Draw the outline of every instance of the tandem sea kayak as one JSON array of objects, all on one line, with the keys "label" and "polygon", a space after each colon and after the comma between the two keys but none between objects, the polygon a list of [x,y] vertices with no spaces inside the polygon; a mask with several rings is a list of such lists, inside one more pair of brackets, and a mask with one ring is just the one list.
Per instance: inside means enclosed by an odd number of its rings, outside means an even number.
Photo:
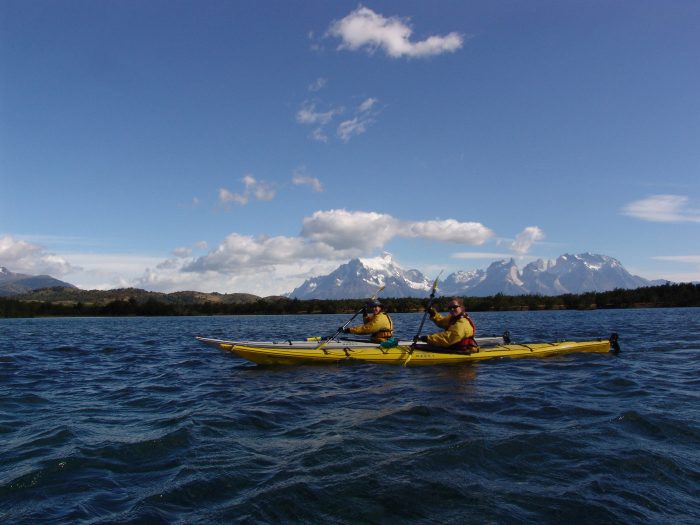
[{"label": "tandem sea kayak", "polygon": [[222,349],[260,365],[284,365],[337,363],[343,361],[363,362],[409,366],[468,363],[497,358],[512,358],[543,357],[570,353],[585,352],[603,353],[620,351],[616,333],[609,338],[584,341],[535,342],[518,344],[507,342],[501,337],[477,338],[478,348],[468,354],[451,352],[447,349],[434,348],[423,343],[413,344],[409,341],[400,341],[397,346],[385,348],[378,344],[361,341],[334,339],[326,342],[312,341],[274,341],[266,342],[244,341],[231,341],[201,337],[195,338],[204,344]]}]

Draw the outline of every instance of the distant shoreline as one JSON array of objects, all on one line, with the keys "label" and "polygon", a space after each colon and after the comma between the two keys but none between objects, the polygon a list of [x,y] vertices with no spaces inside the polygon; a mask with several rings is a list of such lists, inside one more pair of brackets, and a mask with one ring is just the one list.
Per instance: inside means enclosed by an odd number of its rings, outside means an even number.
[{"label": "distant shoreline", "polygon": [[[364,305],[365,299],[313,299],[305,300],[276,297],[261,298],[247,294],[198,294],[194,292],[179,292],[171,294],[161,294],[135,289],[128,289],[102,292],[51,288],[16,297],[0,297],[0,318],[61,317],[161,316],[244,315],[337,314],[355,313]],[[687,283],[679,284],[668,284],[634,289],[618,289],[606,292],[593,292],[554,296],[526,295],[510,296],[499,294],[487,297],[464,297],[466,309],[471,312],[498,311],[578,310],[675,307],[700,307],[700,284]],[[422,312],[427,304],[427,298],[381,298],[387,311],[399,313]],[[436,302],[440,306],[449,299],[443,297]]]}]

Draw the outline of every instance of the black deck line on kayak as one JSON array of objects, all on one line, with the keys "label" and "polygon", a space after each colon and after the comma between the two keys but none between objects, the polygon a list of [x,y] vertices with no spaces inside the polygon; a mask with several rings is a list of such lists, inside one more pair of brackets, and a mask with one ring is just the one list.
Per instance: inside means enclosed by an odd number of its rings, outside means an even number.
[{"label": "black deck line on kayak", "polygon": [[447,354],[464,355],[468,355],[479,352],[479,348],[472,352],[464,352],[451,350],[447,347],[429,346],[424,346],[412,345],[412,349],[424,352]]}]

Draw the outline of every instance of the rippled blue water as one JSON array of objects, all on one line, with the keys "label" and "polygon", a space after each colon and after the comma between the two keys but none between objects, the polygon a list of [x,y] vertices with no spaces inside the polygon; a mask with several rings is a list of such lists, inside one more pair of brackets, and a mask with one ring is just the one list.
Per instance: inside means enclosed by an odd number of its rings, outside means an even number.
[{"label": "rippled blue water", "polygon": [[[254,339],[295,338],[332,333],[347,316],[32,319],[0,320],[0,522],[18,524],[51,523],[637,523],[700,524],[700,309],[479,313],[473,315],[482,336],[509,329],[515,340],[588,339],[619,331],[623,352],[619,355],[575,354],[552,358],[490,361],[472,365],[407,368],[366,364],[264,368],[249,364],[230,354],[195,342],[194,335]],[[399,332],[410,339],[420,322],[420,315],[393,315]]]}]

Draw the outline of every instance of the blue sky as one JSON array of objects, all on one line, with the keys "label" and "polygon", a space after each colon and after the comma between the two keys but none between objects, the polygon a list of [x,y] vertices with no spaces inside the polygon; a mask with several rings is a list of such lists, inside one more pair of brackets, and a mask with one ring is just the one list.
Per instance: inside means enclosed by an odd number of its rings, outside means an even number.
[{"label": "blue sky", "polygon": [[700,7],[697,1],[383,1],[362,3],[338,1],[86,1],[0,0],[0,264],[15,272],[52,275],[85,288],[137,287],[160,291],[190,290],[274,294],[288,292],[311,276],[325,274],[351,258],[391,253],[396,263],[428,274],[484,268],[494,260],[513,257],[521,267],[534,259],[586,252],[615,256],[632,273],[651,279],[700,280]]}]

